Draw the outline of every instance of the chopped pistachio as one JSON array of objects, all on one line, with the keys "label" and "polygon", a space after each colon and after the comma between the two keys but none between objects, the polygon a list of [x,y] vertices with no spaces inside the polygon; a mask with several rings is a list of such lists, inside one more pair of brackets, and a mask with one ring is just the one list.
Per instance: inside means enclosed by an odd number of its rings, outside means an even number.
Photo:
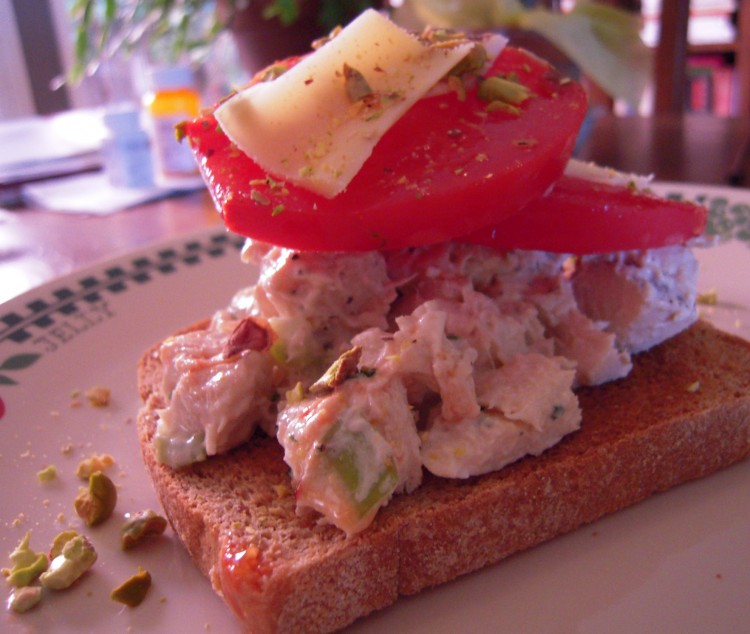
[{"label": "chopped pistachio", "polygon": [[317,39],[312,42],[311,47],[314,50],[316,50],[335,38],[341,33],[342,27],[339,25],[334,28],[328,35]]},{"label": "chopped pistachio", "polygon": [[40,483],[48,483],[56,479],[57,474],[57,470],[55,465],[49,465],[37,472],[37,478]]},{"label": "chopped pistachio", "polygon": [[31,549],[29,544],[30,540],[31,532],[27,532],[13,552],[10,553],[10,559],[13,565],[10,569],[3,569],[3,573],[7,578],[8,583],[15,587],[23,587],[28,585],[47,569],[49,562],[46,553],[36,552]]},{"label": "chopped pistachio", "polygon": [[276,79],[285,73],[289,68],[286,64],[280,63],[274,63],[263,70],[260,74],[260,82],[267,82]]},{"label": "chopped pistachio", "polygon": [[150,536],[161,535],[165,530],[167,526],[167,520],[152,510],[146,510],[126,517],[126,521],[121,528],[120,535],[120,539],[121,547],[125,550],[133,548],[141,543]]},{"label": "chopped pistachio", "polygon": [[718,293],[716,289],[712,289],[707,291],[699,293],[696,300],[698,304],[707,305],[716,305],[718,302]]},{"label": "chopped pistachio", "polygon": [[147,593],[151,586],[151,575],[145,570],[139,567],[138,572],[112,591],[110,596],[112,600],[122,603],[130,607],[137,607],[144,600]]},{"label": "chopped pistachio", "polygon": [[97,554],[92,544],[86,537],[78,535],[65,543],[60,554],[52,560],[48,570],[40,576],[40,580],[45,589],[60,590],[68,588],[88,570],[96,562]]},{"label": "chopped pistachio", "polygon": [[361,354],[361,346],[356,346],[341,354],[340,356],[317,381],[310,386],[309,391],[314,394],[319,394],[328,392],[332,390],[357,374],[357,368]]},{"label": "chopped pistachio", "polygon": [[10,595],[8,601],[8,608],[17,613],[24,613],[30,610],[38,604],[42,597],[42,588],[39,586],[24,586],[26,587],[15,588]]},{"label": "chopped pistachio", "polygon": [[521,110],[517,107],[502,101],[492,101],[487,105],[486,110],[489,112],[504,112],[516,116],[520,115]]},{"label": "chopped pistachio", "polygon": [[180,122],[174,126],[175,137],[178,142],[182,142],[183,139],[187,137],[187,131],[186,122]]},{"label": "chopped pistachio", "polygon": [[373,91],[366,79],[358,70],[344,63],[343,68],[343,73],[345,84],[346,95],[350,102],[355,103],[373,95]]},{"label": "chopped pistachio", "polygon": [[54,538],[50,549],[49,556],[50,560],[54,560],[58,556],[62,554],[62,550],[65,544],[72,539],[78,536],[76,530],[69,530],[63,531]]},{"label": "chopped pistachio", "polygon": [[256,189],[250,191],[250,196],[253,201],[254,202],[261,205],[266,206],[270,205],[270,199],[264,194]]},{"label": "chopped pistachio", "polygon": [[115,464],[114,458],[108,454],[96,455],[94,454],[80,462],[76,469],[76,476],[82,479],[88,479],[95,471],[104,471]]},{"label": "chopped pistachio", "polygon": [[292,390],[288,390],[285,396],[288,403],[292,404],[301,402],[305,397],[305,392],[302,385],[299,381]]},{"label": "chopped pistachio", "polygon": [[245,317],[238,322],[229,337],[222,352],[223,357],[227,359],[235,356],[247,351],[257,351],[261,352],[269,350],[272,346],[274,341],[274,333],[268,325],[257,320],[252,317]]},{"label": "chopped pistachio", "polygon": [[484,101],[491,102],[499,101],[508,104],[515,105],[519,105],[531,97],[531,92],[527,87],[520,83],[504,78],[495,76],[485,79],[480,85],[477,92],[478,98]]},{"label": "chopped pistachio", "polygon": [[100,470],[90,475],[88,489],[81,488],[78,496],[73,503],[76,512],[88,526],[95,526],[107,520],[111,515],[116,505],[117,493],[114,483],[105,475]]},{"label": "chopped pistachio", "polygon": [[450,75],[462,76],[469,75],[477,75],[481,73],[485,66],[488,60],[487,52],[484,46],[479,43],[474,43],[474,45],[463,59],[455,65],[449,72]]},{"label": "chopped pistachio", "polygon": [[94,386],[85,391],[85,395],[91,405],[95,407],[107,407],[110,403],[111,392],[109,388],[98,386]]}]

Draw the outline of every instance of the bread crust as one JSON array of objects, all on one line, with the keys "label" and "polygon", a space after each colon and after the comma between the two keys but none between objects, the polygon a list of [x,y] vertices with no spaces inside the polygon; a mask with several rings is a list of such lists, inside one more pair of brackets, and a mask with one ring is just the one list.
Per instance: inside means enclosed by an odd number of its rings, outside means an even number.
[{"label": "bread crust", "polygon": [[583,415],[582,428],[539,457],[525,458],[497,472],[464,480],[445,480],[426,474],[423,485],[413,494],[395,497],[366,531],[349,538],[311,513],[297,515],[288,472],[279,443],[260,434],[232,453],[175,471],[157,462],[151,445],[156,421],[155,410],[164,405],[157,345],[142,356],[138,366],[138,389],[144,404],[138,416],[138,433],[144,461],[169,520],[194,561],[250,632],[329,632],[408,595],[488,565],[689,480],[702,477],[750,456],[750,343],[699,322],[678,336],[636,357],[630,377],[602,386],[578,390]]}]

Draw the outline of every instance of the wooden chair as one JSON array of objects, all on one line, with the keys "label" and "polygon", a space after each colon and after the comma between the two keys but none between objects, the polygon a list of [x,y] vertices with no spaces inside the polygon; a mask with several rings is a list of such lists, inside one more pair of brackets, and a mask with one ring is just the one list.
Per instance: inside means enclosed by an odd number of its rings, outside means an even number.
[{"label": "wooden chair", "polygon": [[[655,89],[654,114],[674,114],[683,112],[685,108],[687,62],[690,51],[688,40],[688,23],[690,11],[690,0],[662,0],[660,36],[655,58]],[[730,48],[735,54],[736,85],[739,91],[737,101],[740,116],[750,116],[750,0],[738,0],[737,38]]]}]

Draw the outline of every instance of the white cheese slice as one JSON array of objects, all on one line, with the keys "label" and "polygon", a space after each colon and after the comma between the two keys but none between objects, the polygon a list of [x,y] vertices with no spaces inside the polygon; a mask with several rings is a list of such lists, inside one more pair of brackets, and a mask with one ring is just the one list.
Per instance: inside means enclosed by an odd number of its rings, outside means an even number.
[{"label": "white cheese slice", "polygon": [[592,162],[586,162],[575,159],[570,159],[566,166],[565,171],[566,176],[578,178],[594,182],[624,187],[635,186],[637,190],[643,191],[649,188],[653,179],[653,175],[645,175],[621,172],[608,167],[600,166]]},{"label": "white cheese slice", "polygon": [[[275,80],[256,84],[234,96],[216,109],[215,115],[225,133],[245,153],[269,173],[330,198],[344,190],[370,155],[378,140],[415,102],[423,96],[456,64],[469,52],[473,45],[469,42],[446,48],[430,47],[395,25],[376,11],[368,9],[325,45]],[[372,97],[362,99],[347,93],[347,88],[369,86]],[[366,83],[345,79],[345,67],[353,70],[348,74],[363,77]]]}]

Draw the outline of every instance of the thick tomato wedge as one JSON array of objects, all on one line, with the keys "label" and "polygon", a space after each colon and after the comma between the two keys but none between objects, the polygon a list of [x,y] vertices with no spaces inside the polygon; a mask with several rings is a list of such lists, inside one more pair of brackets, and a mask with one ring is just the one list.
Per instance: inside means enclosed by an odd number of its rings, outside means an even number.
[{"label": "thick tomato wedge", "polygon": [[584,254],[652,248],[681,243],[702,234],[705,229],[708,211],[705,207],[688,202],[665,199],[627,187],[589,181],[565,176],[559,180],[548,194],[533,201],[520,212],[497,223],[474,232],[463,238],[466,242],[493,247],[502,250],[520,249],[541,250],[561,253]]},{"label": "thick tomato wedge", "polygon": [[492,112],[472,93],[462,100],[454,93],[424,98],[412,107],[382,138],[369,159],[344,192],[331,200],[290,184],[280,183],[227,140],[211,114],[186,124],[184,129],[216,204],[229,230],[255,239],[300,250],[351,251],[398,248],[432,243],[462,236],[511,215],[542,194],[562,173],[586,110],[586,95],[577,83],[565,80],[544,61],[519,49],[505,47],[487,74],[509,76],[530,88],[532,95],[519,106],[520,113]]}]

